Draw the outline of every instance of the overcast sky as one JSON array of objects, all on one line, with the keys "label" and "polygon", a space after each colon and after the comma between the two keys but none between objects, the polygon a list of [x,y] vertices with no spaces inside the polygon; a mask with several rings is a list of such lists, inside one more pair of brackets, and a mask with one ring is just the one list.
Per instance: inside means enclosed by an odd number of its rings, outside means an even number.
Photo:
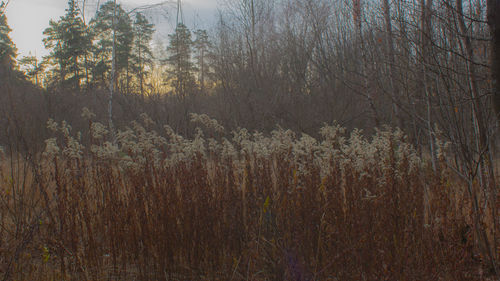
[{"label": "overcast sky", "polygon": [[[7,21],[13,31],[9,34],[18,49],[18,58],[27,55],[31,52],[39,57],[48,53],[45,49],[42,42],[43,34],[43,30],[48,27],[50,19],[58,20],[65,12],[68,0],[11,0],[7,9]],[[191,28],[208,28],[214,20],[216,13],[218,0],[182,0],[183,5],[184,19],[187,26]],[[173,0],[171,5],[167,5],[161,8],[157,8],[147,13],[150,18],[155,24],[157,31],[156,37],[162,39],[166,39],[168,34],[175,27],[176,9],[175,0]],[[117,0],[125,9],[130,10],[139,6],[144,5],[158,3],[166,0]],[[98,4],[106,3],[106,0],[86,0],[86,7],[87,21],[91,18],[95,11]],[[83,0],[77,1],[83,4]]]}]

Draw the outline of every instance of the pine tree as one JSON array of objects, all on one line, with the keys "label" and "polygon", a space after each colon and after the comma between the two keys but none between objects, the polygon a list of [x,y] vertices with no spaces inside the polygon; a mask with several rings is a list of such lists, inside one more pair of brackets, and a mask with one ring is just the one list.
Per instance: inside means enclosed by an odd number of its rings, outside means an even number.
[{"label": "pine tree", "polygon": [[91,45],[91,39],[86,30],[85,25],[80,17],[76,7],[75,0],[69,0],[65,15],[56,22],[51,20],[48,27],[43,34],[47,36],[43,40],[46,48],[52,51],[46,59],[46,61],[52,64],[56,79],[64,88],[79,89],[81,84],[81,80],[83,76],[84,60],[83,58],[87,50]]},{"label": "pine tree", "polygon": [[3,1],[0,4],[0,74],[5,70],[12,70],[15,64],[15,59],[17,50],[14,44],[9,36],[11,30],[7,23],[7,18],[4,12],[5,5]]},{"label": "pine tree", "polygon": [[49,27],[44,30],[43,34],[46,36],[43,40],[45,48],[51,50],[48,56],[44,57],[44,64],[50,66],[50,70],[47,74],[47,78],[51,81],[48,83],[53,84],[60,83],[65,80],[67,69],[66,61],[63,58],[63,42],[62,29],[60,23],[56,21],[50,20],[49,23]]},{"label": "pine tree", "polygon": [[33,82],[34,82],[36,86],[40,86],[40,82],[39,75],[43,70],[43,64],[39,63],[37,57],[30,54],[29,56],[25,56],[18,61],[19,64],[24,71],[25,75]]},{"label": "pine tree", "polygon": [[133,71],[137,76],[139,84],[140,90],[140,94],[144,96],[144,84],[145,76],[148,72],[145,66],[152,65],[153,61],[153,57],[150,45],[154,31],[154,25],[149,23],[146,17],[140,13],[137,13],[133,26],[134,39],[132,61],[133,67]]},{"label": "pine tree", "polygon": [[63,48],[65,57],[64,59],[68,60],[68,72],[69,76],[67,80],[72,87],[76,89],[80,87],[80,82],[83,75],[83,57],[87,49],[90,47],[91,43],[90,39],[86,33],[86,28],[76,9],[75,0],[69,0],[67,9],[66,10],[66,14],[61,20],[61,27],[64,31],[63,36],[63,41],[64,43]]},{"label": "pine tree", "polygon": [[198,78],[200,83],[200,87],[202,94],[205,90],[205,80],[209,72],[209,68],[208,61],[210,56],[209,51],[211,46],[208,35],[206,30],[198,30],[194,32],[196,37],[193,43],[196,53],[195,58],[197,62],[199,76]]},{"label": "pine tree", "polygon": [[185,98],[187,94],[193,91],[195,83],[194,78],[192,73],[195,69],[191,59],[192,46],[191,33],[189,29],[183,24],[181,23],[177,25],[174,34],[169,35],[170,43],[166,51],[171,55],[165,60],[171,69],[167,71],[168,77],[171,81],[171,85],[174,89],[176,94],[183,98]]},{"label": "pine tree", "polygon": [[[94,32],[95,46],[93,50],[95,63],[93,69],[93,74],[95,82],[107,85],[106,80],[110,73],[111,68],[113,37],[113,28],[114,6],[113,1],[108,1],[101,6],[95,17],[91,20],[90,24]],[[132,46],[134,35],[132,31],[132,22],[127,14],[119,4],[116,7],[116,59],[115,64],[117,77],[125,75],[126,83],[128,84],[129,77],[128,73],[130,65]]]}]

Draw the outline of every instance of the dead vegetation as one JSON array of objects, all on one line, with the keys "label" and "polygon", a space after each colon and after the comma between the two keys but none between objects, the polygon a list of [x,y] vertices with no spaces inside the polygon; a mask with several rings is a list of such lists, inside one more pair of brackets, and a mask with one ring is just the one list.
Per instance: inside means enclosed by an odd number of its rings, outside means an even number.
[{"label": "dead vegetation", "polygon": [[[89,132],[82,135],[71,131],[69,124],[50,121],[49,126],[54,132],[53,138],[46,141],[46,148],[39,162],[13,155],[2,155],[0,202],[0,268],[3,279],[26,280],[490,280],[491,270],[480,254],[471,225],[471,207],[463,186],[443,165],[435,172],[418,156],[401,131],[386,128],[367,138],[357,129],[348,134],[338,125],[323,126],[321,140],[282,129],[275,130],[269,136],[240,129],[228,136],[217,122],[204,116],[193,115],[191,119],[202,123],[195,137],[187,140],[167,126],[162,134],[148,129],[153,123],[146,115],[123,130],[110,134],[106,126],[92,121],[93,115],[86,111],[85,117],[89,119]],[[84,136],[90,145],[82,146]]]}]

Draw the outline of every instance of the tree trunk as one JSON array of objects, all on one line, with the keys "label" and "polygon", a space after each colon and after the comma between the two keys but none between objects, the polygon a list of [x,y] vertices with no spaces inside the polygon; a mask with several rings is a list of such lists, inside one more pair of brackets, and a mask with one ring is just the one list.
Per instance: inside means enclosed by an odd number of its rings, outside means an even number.
[{"label": "tree trunk", "polygon": [[494,107],[497,117],[497,121],[500,121],[500,56],[500,0],[487,0],[487,21],[489,26],[490,32],[492,38],[490,50],[491,52],[491,72],[492,90]]},{"label": "tree trunk", "polygon": [[[465,52],[470,95],[472,102],[473,124],[475,129],[477,150],[480,153],[478,161],[479,165],[479,178],[481,187],[487,195],[484,199],[487,204],[484,205],[486,210],[481,210],[481,214],[486,214],[488,211],[492,213],[492,220],[487,222],[487,225],[476,230],[478,233],[481,232],[478,238],[483,240],[486,249],[484,250],[490,261],[490,265],[498,275],[496,263],[496,243],[495,239],[496,203],[495,181],[494,170],[492,164],[492,159],[488,159],[491,154],[489,152],[490,147],[487,132],[486,121],[483,114],[484,110],[482,104],[477,81],[472,43],[465,23],[462,5],[462,0],[456,0],[456,4],[458,24]],[[476,214],[476,220],[485,220],[487,216]],[[479,227],[480,222],[476,222]]]},{"label": "tree trunk", "polygon": [[432,31],[431,26],[432,22],[431,20],[432,0],[424,1],[426,0],[421,0],[421,11],[420,34],[421,62],[421,69],[420,78],[422,85],[422,96],[425,97],[427,113],[427,126],[429,141],[429,146],[431,157],[431,161],[433,170],[436,171],[436,156],[434,144],[434,135],[432,125],[433,121],[432,108],[432,100],[430,91],[428,83],[427,59],[429,54],[430,48],[431,33]]},{"label": "tree trunk", "polygon": [[143,80],[143,72],[142,53],[142,47],[141,49],[142,40],[139,39],[138,48],[139,48],[138,51],[139,69],[140,90],[141,97],[144,99],[144,95]]},{"label": "tree trunk", "polygon": [[384,17],[386,26],[386,39],[387,49],[390,77],[390,95],[392,102],[392,107],[393,113],[397,121],[397,125],[403,130],[403,120],[399,112],[399,106],[396,102],[399,98],[399,88],[397,84],[395,66],[395,53],[393,39],[392,25],[391,18],[390,5],[389,0],[383,0]]},{"label": "tree trunk", "polygon": [[109,128],[111,135],[113,143],[114,141],[114,128],[112,118],[112,104],[114,88],[115,84],[116,66],[116,28],[115,24],[116,20],[116,0],[114,0],[114,9],[112,23],[113,34],[112,53],[112,66],[111,73],[110,90],[108,100],[108,118]]},{"label": "tree trunk", "polygon": [[359,0],[355,8],[360,10],[355,10],[355,22],[358,39],[360,43],[360,54],[362,59],[359,62],[360,72],[363,77],[363,88],[362,92],[364,93],[368,103],[372,115],[371,117],[374,123],[375,127],[379,128],[381,125],[379,115],[376,108],[375,103],[374,97],[372,92],[369,88],[369,78],[367,66],[369,62],[366,54],[366,45],[363,37],[362,24],[362,14],[360,8],[361,4]]},{"label": "tree trunk", "polygon": [[201,86],[201,93],[204,94],[205,90],[205,83],[204,79],[205,73],[204,64],[204,49],[202,48],[200,57],[201,56],[200,60],[201,60],[200,66],[201,70],[201,78],[200,82]]}]

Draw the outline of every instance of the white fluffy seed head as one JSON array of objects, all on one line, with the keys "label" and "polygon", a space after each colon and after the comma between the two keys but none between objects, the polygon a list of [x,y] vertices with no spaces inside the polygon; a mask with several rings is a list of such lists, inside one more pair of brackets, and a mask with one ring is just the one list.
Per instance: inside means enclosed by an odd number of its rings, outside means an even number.
[{"label": "white fluffy seed head", "polygon": [[66,146],[63,150],[63,154],[67,157],[71,159],[81,159],[83,155],[83,150],[85,147],[81,144],[74,138],[70,136],[66,138]]},{"label": "white fluffy seed head", "polygon": [[48,157],[46,158],[51,158],[59,154],[60,150],[60,148],[58,147],[56,138],[50,138],[46,140],[45,141],[46,146],[42,156]]},{"label": "white fluffy seed head", "polygon": [[96,117],[97,116],[86,107],[85,106],[82,110],[82,114],[81,115],[84,119],[89,120],[90,120]]},{"label": "white fluffy seed head", "polygon": [[109,133],[106,126],[98,122],[93,122],[91,126],[91,134],[94,139],[101,139]]},{"label": "white fluffy seed head", "polygon": [[190,121],[194,123],[198,123],[202,124],[209,129],[211,129],[218,133],[223,133],[224,131],[224,127],[218,123],[218,121],[209,117],[209,116],[205,114],[201,114],[191,113],[190,116]]},{"label": "white fluffy seed head", "polygon": [[155,124],[155,122],[145,113],[141,113],[140,116],[145,126],[148,127]]},{"label": "white fluffy seed head", "polygon": [[63,120],[60,127],[60,131],[62,132],[64,136],[68,138],[70,135],[70,134],[72,127],[64,120]]},{"label": "white fluffy seed head", "polygon": [[113,144],[110,142],[105,142],[100,146],[96,145],[92,145],[91,147],[91,151],[97,158],[105,160],[110,160],[116,158],[120,151],[117,145]]},{"label": "white fluffy seed head", "polygon": [[53,120],[54,119],[49,118],[49,120],[47,122],[47,128],[54,132],[57,132],[58,130],[58,123]]}]

